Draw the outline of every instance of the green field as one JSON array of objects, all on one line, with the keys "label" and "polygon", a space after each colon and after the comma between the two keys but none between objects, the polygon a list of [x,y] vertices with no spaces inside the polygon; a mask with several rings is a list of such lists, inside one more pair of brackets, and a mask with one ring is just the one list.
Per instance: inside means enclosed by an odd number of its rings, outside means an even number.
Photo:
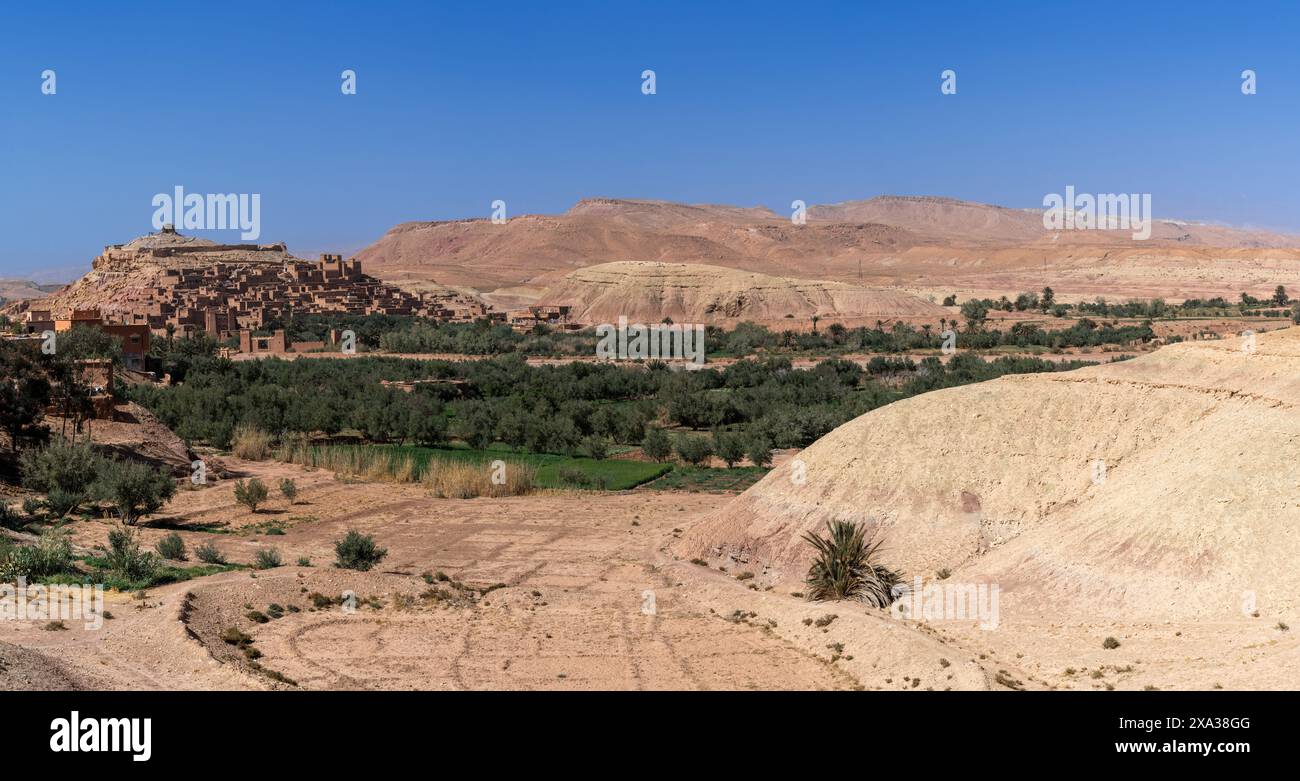
[{"label": "green field", "polygon": [[487,464],[498,459],[510,463],[531,465],[537,469],[537,486],[544,488],[589,488],[609,490],[628,490],[672,471],[673,465],[629,460],[609,459],[596,460],[590,458],[520,452],[498,444],[479,451],[460,444],[439,447],[404,445],[343,445],[329,446],[335,450],[359,450],[358,456],[377,457],[394,463],[410,459],[415,468],[412,479],[419,481],[431,461]]}]

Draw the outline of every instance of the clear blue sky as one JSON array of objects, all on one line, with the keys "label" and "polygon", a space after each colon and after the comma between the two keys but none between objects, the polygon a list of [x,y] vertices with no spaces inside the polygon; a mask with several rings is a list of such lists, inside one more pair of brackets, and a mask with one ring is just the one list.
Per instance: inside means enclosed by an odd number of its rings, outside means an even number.
[{"label": "clear blue sky", "polygon": [[[261,193],[263,242],[286,241],[294,252],[357,251],[400,221],[486,216],[494,198],[506,200],[510,214],[563,211],[581,197],[601,195],[788,207],[790,201],[831,202],[888,193],[944,195],[1012,206],[1038,206],[1047,192],[1151,192],[1155,214],[1300,231],[1300,13],[1295,4],[1161,3],[1144,7],[1046,3],[540,2],[424,3],[224,2],[6,3],[0,14],[0,276],[85,265],[104,246],[150,231],[151,197],[179,185],[192,192]],[[358,73],[358,96],[341,95],[339,73],[349,67]],[[939,73],[956,69],[958,95],[940,95]],[[1240,72],[1256,69],[1259,94],[1242,96]],[[56,70],[58,95],[42,96],[40,72]],[[656,70],[658,95],[642,95],[640,73]]]}]

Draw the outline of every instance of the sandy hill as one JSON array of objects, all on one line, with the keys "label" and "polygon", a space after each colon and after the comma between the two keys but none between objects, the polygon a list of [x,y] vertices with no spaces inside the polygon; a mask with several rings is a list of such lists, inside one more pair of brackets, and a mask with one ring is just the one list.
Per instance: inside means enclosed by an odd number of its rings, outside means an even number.
[{"label": "sandy hill", "polygon": [[468,285],[483,291],[516,286],[541,288],[575,269],[620,260],[635,260],[718,265],[769,274],[847,279],[856,274],[856,258],[897,252],[912,242],[907,232],[886,226],[829,224],[794,226],[788,218],[761,208],[686,205],[655,201],[592,199],[582,201],[563,215],[524,215],[498,225],[484,219],[399,224],[356,256],[384,280],[433,279],[447,285]]},{"label": "sandy hill", "polygon": [[428,280],[485,291],[503,290],[503,303],[518,304],[575,269],[622,260],[708,264],[775,276],[832,280],[875,286],[904,286],[930,294],[1003,295],[1052,286],[1063,300],[1097,296],[1181,299],[1248,292],[1266,296],[1278,284],[1300,287],[1300,236],[1158,219],[1148,241],[1133,241],[1130,230],[1046,232],[1040,210],[1006,208],[945,198],[884,196],[867,200],[809,207],[806,225],[792,225],[789,215],[758,207],[680,204],[662,201],[601,198],[583,200],[562,215],[519,215],[498,226],[487,219],[401,223],[357,255],[371,272],[391,283]]},{"label": "sandy hill", "polygon": [[845,283],[795,279],[702,264],[627,261],[602,264],[571,272],[543,293],[538,303],[574,306],[574,318],[584,323],[614,323],[621,315],[633,322],[659,322],[666,316],[679,323],[714,323],[737,321],[769,322],[792,318],[803,321],[814,314],[830,319],[886,319],[926,317],[936,319],[947,314],[944,308],[899,291],[861,287]]},{"label": "sandy hill", "polygon": [[[1300,454],[1300,327],[1259,335],[1257,352],[1245,352],[1239,339],[1177,344],[1135,360],[1058,374],[1022,375],[926,394],[873,411],[834,430],[799,454],[808,471],[805,485],[794,484],[791,462],[783,465],[701,525],[691,528],[676,550],[684,557],[736,554],[773,580],[795,584],[806,572],[809,548],[799,537],[833,518],[874,519],[885,542],[882,560],[911,578],[950,569],[952,582],[1000,583],[1004,615],[1067,614],[1129,620],[1238,618],[1247,591],[1272,615],[1300,608],[1300,503],[1293,465]],[[1106,465],[1103,481],[1094,482],[1095,461]]]},{"label": "sandy hill", "polygon": [[0,279],[0,303],[11,301],[42,298],[60,287],[56,285],[40,285],[29,280],[13,279]]}]

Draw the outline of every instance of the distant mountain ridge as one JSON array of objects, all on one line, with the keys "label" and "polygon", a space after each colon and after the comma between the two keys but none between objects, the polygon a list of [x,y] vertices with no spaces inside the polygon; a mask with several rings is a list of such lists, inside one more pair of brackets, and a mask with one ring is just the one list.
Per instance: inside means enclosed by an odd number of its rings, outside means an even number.
[{"label": "distant mountain ridge", "polygon": [[[985,278],[994,275],[997,289],[1028,275],[1038,287],[1055,279],[1084,293],[1096,287],[1108,295],[1159,295],[1175,298],[1200,291],[1259,290],[1267,284],[1300,284],[1300,236],[1161,218],[1157,209],[1149,241],[1135,241],[1130,230],[1046,230],[1041,209],[1017,209],[933,196],[882,196],[869,199],[808,206],[804,225],[766,207],[678,203],[647,199],[586,198],[559,215],[522,215],[497,225],[486,218],[399,223],[356,256],[378,277],[398,284],[429,280],[486,291],[504,289],[541,291],[575,269],[616,261],[707,264],[782,277],[930,288],[952,286],[973,291],[986,289]],[[1267,270],[1255,269],[1262,258]]]}]

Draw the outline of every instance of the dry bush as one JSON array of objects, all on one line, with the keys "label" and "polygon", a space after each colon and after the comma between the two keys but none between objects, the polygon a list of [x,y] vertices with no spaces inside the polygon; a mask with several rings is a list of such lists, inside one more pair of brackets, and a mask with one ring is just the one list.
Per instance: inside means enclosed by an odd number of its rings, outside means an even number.
[{"label": "dry bush", "polygon": [[434,460],[430,462],[424,476],[423,482],[435,496],[442,498],[465,499],[483,496],[511,496],[531,493],[535,489],[536,471],[530,464],[508,464],[505,470],[505,483],[495,484],[492,479],[494,471],[489,464],[476,464],[457,462],[442,462]]},{"label": "dry bush", "polygon": [[267,459],[271,452],[272,439],[270,435],[254,427],[241,424],[235,430],[232,436],[232,451],[237,458],[259,461]]}]

